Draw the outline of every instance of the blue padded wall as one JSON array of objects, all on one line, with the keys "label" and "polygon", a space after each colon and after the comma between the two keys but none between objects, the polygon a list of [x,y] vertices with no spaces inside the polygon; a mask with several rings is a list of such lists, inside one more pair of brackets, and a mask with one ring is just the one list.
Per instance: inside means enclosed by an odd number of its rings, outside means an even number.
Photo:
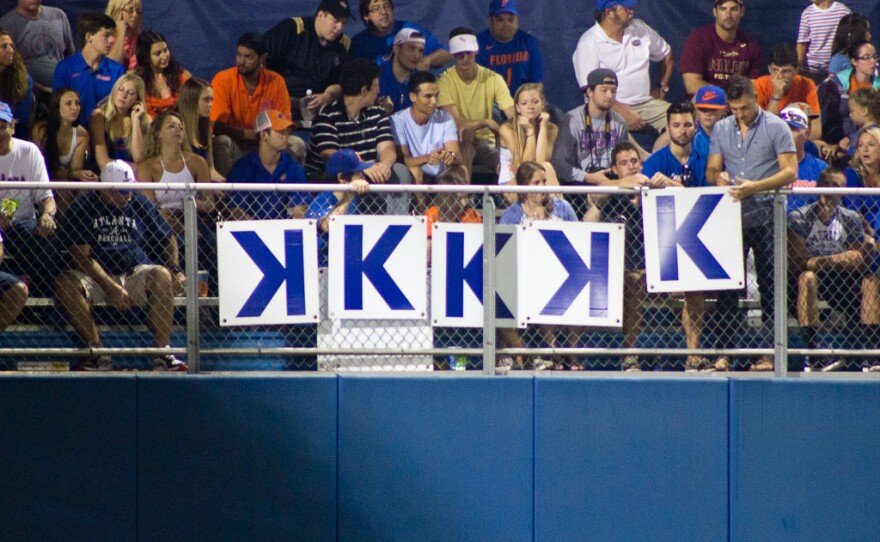
[{"label": "blue padded wall", "polygon": [[537,377],[535,381],[535,541],[579,540],[724,541],[728,533],[728,380],[687,379],[571,378]]},{"label": "blue padded wall", "polygon": [[138,516],[138,540],[198,540],[211,541],[334,540],[336,536],[336,430],[337,382],[334,375],[312,375],[299,378],[253,377],[211,377],[185,378],[139,377]]},{"label": "blue padded wall", "polygon": [[8,376],[0,379],[0,527],[0,541],[48,541],[71,540],[119,542],[136,540],[136,378],[131,376],[80,379],[61,376],[29,377]]},{"label": "blue padded wall", "polygon": [[339,393],[339,542],[395,541],[500,541],[511,542],[532,540],[533,428],[532,378],[491,378],[478,376],[461,378],[404,377],[390,378],[341,375]]},{"label": "blue padded wall", "polygon": [[770,380],[753,381],[731,380],[731,541],[864,541],[880,539],[880,514],[877,507],[880,494],[880,385],[875,381],[824,381]]}]

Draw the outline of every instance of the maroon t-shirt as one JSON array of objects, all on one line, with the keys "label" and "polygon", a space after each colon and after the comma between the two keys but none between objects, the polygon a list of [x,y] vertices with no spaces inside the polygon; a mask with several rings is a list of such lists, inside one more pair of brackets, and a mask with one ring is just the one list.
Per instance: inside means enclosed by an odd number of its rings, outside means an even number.
[{"label": "maroon t-shirt", "polygon": [[755,39],[738,29],[734,43],[727,43],[718,36],[715,30],[715,25],[711,24],[693,31],[686,39],[680,64],[680,73],[700,73],[704,80],[727,91],[730,76],[739,73],[754,79],[764,74],[764,68],[761,47]]}]

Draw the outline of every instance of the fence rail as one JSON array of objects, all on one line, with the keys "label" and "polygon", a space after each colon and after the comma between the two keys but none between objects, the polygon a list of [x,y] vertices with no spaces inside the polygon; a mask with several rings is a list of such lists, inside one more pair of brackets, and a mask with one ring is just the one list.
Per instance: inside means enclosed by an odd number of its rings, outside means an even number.
[{"label": "fence rail", "polygon": [[[624,320],[636,322],[623,328],[545,329],[535,325],[514,333],[496,328],[495,314],[495,230],[497,218],[509,204],[504,195],[555,194],[573,202],[580,217],[599,201],[599,220],[632,224],[639,207],[639,190],[602,187],[410,186],[373,185],[367,194],[354,196],[356,213],[383,215],[391,198],[402,198],[415,215],[423,215],[427,207],[460,195],[483,221],[484,319],[482,328],[430,328],[384,323],[373,333],[367,321],[337,332],[346,338],[340,344],[323,342],[324,325],[219,327],[217,316],[217,277],[215,224],[241,215],[258,218],[279,210],[294,217],[315,211],[309,207],[321,194],[353,192],[349,186],[337,184],[250,184],[244,183],[152,184],[52,182],[51,189],[97,195],[135,190],[154,200],[176,203],[159,210],[166,230],[148,231],[146,240],[158,264],[172,238],[177,244],[187,287],[170,300],[170,349],[156,343],[158,316],[152,313],[155,277],[146,277],[146,293],[131,289],[130,298],[140,295],[142,308],[116,310],[117,300],[100,296],[88,299],[88,312],[75,317],[75,303],[62,307],[58,276],[77,266],[70,248],[81,238],[82,218],[60,212],[58,232],[53,236],[24,235],[27,225],[11,214],[4,223],[5,261],[0,269],[22,278],[30,287],[30,296],[17,320],[0,336],[0,367],[14,370],[16,361],[69,361],[97,355],[114,355],[117,369],[149,369],[149,357],[168,353],[186,357],[191,372],[244,369],[409,368],[445,369],[464,360],[467,368],[494,375],[499,360],[509,357],[525,368],[537,368],[537,362],[552,361],[558,369],[616,370],[637,356],[643,370],[683,370],[688,358],[732,357],[734,369],[748,367],[748,357],[773,356],[776,376],[803,368],[804,359],[840,359],[842,367],[851,370],[877,365],[880,326],[858,319],[872,298],[858,281],[876,274],[876,247],[865,255],[866,263],[851,275],[825,276],[811,317],[797,301],[801,269],[789,270],[788,197],[880,198],[880,189],[796,188],[777,192],[774,204],[772,246],[772,308],[761,302],[759,269],[767,267],[765,260],[750,264],[748,284],[734,310],[725,312],[741,322],[716,321],[724,294],[706,292],[703,302],[706,321],[698,326],[698,346],[689,343],[685,314],[689,300],[681,295],[647,294],[639,274],[641,246],[628,251]],[[100,346],[86,344],[76,325],[80,318],[91,317],[102,340]],[[23,199],[46,186],[42,183],[0,182],[0,193],[19,192]],[[31,244],[50,240],[58,254],[58,262],[33,257]],[[867,233],[873,235],[871,224],[865,221]],[[211,211],[205,212],[205,201],[211,201]],[[641,241],[627,237],[627,244]]]}]

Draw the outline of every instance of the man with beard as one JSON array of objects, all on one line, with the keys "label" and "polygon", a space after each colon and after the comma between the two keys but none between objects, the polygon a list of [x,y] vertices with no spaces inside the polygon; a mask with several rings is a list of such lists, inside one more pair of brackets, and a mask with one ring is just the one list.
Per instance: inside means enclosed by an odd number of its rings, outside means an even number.
[{"label": "man with beard", "polygon": [[[639,131],[649,125],[658,132],[665,126],[665,114],[669,104],[663,99],[668,91],[674,63],[671,47],[656,31],[639,19],[634,18],[635,0],[596,0],[595,16],[597,23],[580,37],[572,59],[578,84],[582,89],[586,87],[588,74],[596,68],[608,68],[619,76],[619,87],[614,108],[624,119],[630,131]],[[650,80],[650,62],[661,62],[658,84],[652,90]]]},{"label": "man with beard", "polygon": [[[727,93],[727,101],[732,115],[718,122],[713,128],[706,172],[706,182],[720,186],[729,186],[729,195],[736,201],[742,201],[742,234],[744,257],[750,249],[754,251],[763,320],[765,326],[772,322],[774,305],[773,226],[772,213],[774,196],[766,192],[784,187],[796,179],[798,166],[796,150],[789,127],[783,119],[759,109],[752,81],[737,73],[731,77]],[[718,293],[717,313],[718,321],[727,323],[731,328],[718,332],[719,348],[733,347],[743,324],[738,301],[741,290],[725,290]],[[773,359],[765,355],[750,370],[773,371]],[[715,362],[731,362],[725,355]]]},{"label": "man with beard", "polygon": [[427,70],[433,68],[439,68],[453,60],[452,56],[445,48],[441,42],[423,27],[410,21],[395,20],[393,0],[359,0],[359,11],[366,28],[351,38],[351,52],[353,56],[368,59],[378,63],[389,58],[392,50],[393,40],[402,29],[411,29],[421,33],[425,40],[425,53],[416,69]]},{"label": "man with beard", "polygon": [[[669,184],[676,182],[685,187],[706,186],[705,177],[707,154],[701,154],[693,145],[697,128],[694,105],[686,101],[671,105],[667,113],[667,130],[670,140],[670,144],[657,151],[645,161],[642,173],[650,178],[659,175]],[[687,349],[700,349],[700,340],[705,310],[704,305],[704,297],[702,292],[686,292],[682,315],[682,322],[685,332]],[[722,364],[712,366],[708,360],[699,356],[687,356],[685,371],[698,371],[729,370],[729,366]]]},{"label": "man with beard", "polygon": [[258,140],[254,125],[257,116],[261,110],[272,109],[290,115],[291,103],[283,78],[279,74],[262,67],[266,57],[266,46],[260,34],[251,32],[240,36],[236,50],[236,66],[219,72],[212,80],[214,99],[211,110],[211,120],[214,124],[215,139],[213,144],[215,167],[219,173],[225,177],[234,162],[245,153],[256,149]]},{"label": "man with beard", "polygon": [[77,22],[77,33],[82,50],[58,62],[55,68],[52,85],[53,89],[65,87],[74,89],[78,92],[81,102],[80,125],[86,125],[90,115],[100,101],[108,95],[117,79],[125,73],[125,68],[120,64],[107,57],[116,40],[122,38],[116,35],[116,22],[104,13],[82,13]]},{"label": "man with beard", "polygon": [[349,3],[345,0],[321,0],[314,16],[288,18],[278,23],[264,34],[267,54],[265,66],[277,72],[284,78],[290,97],[297,101],[294,113],[301,113],[301,107],[298,101],[308,96],[309,90],[313,93],[306,101],[305,107],[315,115],[324,106],[341,97],[342,93],[339,83],[342,71],[349,57],[350,39],[342,33],[350,16]]},{"label": "man with beard", "polygon": [[739,25],[746,11],[741,0],[715,0],[712,12],[715,18],[715,23],[695,30],[688,36],[684,44],[680,68],[688,96],[694,96],[700,88],[706,85],[714,85],[726,90],[730,76],[736,73],[755,79],[763,70],[763,59],[760,44],[750,35],[740,30]]},{"label": "man with beard", "polygon": [[411,75],[416,71],[424,56],[425,38],[419,31],[409,28],[404,28],[395,36],[392,57],[379,64],[381,72],[379,78],[379,104],[383,106],[389,114],[395,113],[411,106],[412,102],[410,98],[409,83]]}]

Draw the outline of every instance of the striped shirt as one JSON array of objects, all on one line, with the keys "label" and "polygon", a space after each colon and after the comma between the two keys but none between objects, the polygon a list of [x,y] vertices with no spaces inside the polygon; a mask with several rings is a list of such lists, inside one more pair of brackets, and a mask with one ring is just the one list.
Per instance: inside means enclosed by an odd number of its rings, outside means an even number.
[{"label": "striped shirt", "polygon": [[820,9],[814,4],[809,5],[803,12],[800,21],[797,40],[798,44],[807,44],[803,70],[806,73],[827,74],[831,55],[831,46],[837,26],[841,18],[851,13],[847,6],[835,1],[826,9]]},{"label": "striped shirt", "polygon": [[384,141],[393,142],[391,124],[388,116],[380,106],[365,107],[355,120],[350,119],[345,107],[344,100],[340,99],[323,108],[313,122],[306,164],[306,171],[310,180],[317,181],[324,175],[325,160],[321,156],[321,152],[326,150],[353,149],[358,153],[363,161],[376,161],[378,157],[377,146]]}]

